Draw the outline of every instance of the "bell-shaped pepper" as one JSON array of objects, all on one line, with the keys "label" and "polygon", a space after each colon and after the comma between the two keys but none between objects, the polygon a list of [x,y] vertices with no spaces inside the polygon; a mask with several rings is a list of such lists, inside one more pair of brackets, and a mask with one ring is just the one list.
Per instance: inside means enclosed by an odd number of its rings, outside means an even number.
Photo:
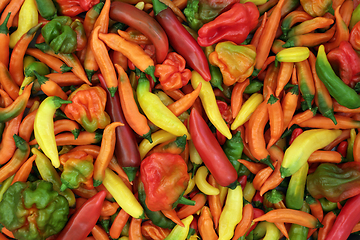
[{"label": "bell-shaped pepper", "polygon": [[94,132],[97,128],[103,129],[110,123],[110,119],[109,115],[105,112],[106,100],[106,93],[104,89],[98,86],[91,87],[87,84],[83,84],[70,95],[68,99],[72,101],[72,103],[66,106],[64,112],[68,118],[76,121],[83,126],[85,130],[89,132]]},{"label": "bell-shaped pepper", "polygon": [[81,158],[71,158],[66,161],[63,167],[63,171],[61,175],[61,180],[62,184],[60,190],[63,191],[67,188],[73,189],[78,188],[83,183],[85,188],[93,188],[93,177],[92,179],[94,167],[93,162],[93,158],[90,154],[85,157]]},{"label": "bell-shaped pepper", "polygon": [[189,178],[187,171],[187,165],[180,155],[168,153],[161,153],[155,152],[143,160],[140,167],[141,181],[143,182],[146,196],[146,205],[151,211],[170,210],[176,207],[176,205],[184,199],[182,196],[188,184]]},{"label": "bell-shaped pepper", "polygon": [[238,45],[230,41],[226,41],[217,44],[214,52],[210,53],[209,60],[210,64],[215,65],[219,67],[222,73],[223,77],[223,83],[228,86],[232,85],[236,82],[242,82],[246,80],[253,72],[256,60],[256,50],[255,46],[251,45]]},{"label": "bell-shaped pepper", "polygon": [[332,50],[327,54],[327,58],[331,65],[334,70],[344,83],[353,88],[356,83],[360,81],[360,58],[349,42],[345,41],[342,41],[339,46],[339,47]]},{"label": "bell-shaped pepper", "polygon": [[83,24],[79,21],[81,20],[76,19],[70,24],[70,28],[75,31],[77,37],[77,41],[76,50],[74,51],[79,51],[85,48],[87,44],[87,38],[85,30]]},{"label": "bell-shaped pepper", "polygon": [[8,188],[4,195],[3,199],[0,203],[0,223],[13,233],[16,239],[39,240],[45,240],[46,238],[59,232],[63,229],[68,219],[69,209],[68,201],[53,189],[52,183],[42,180],[38,180],[34,182],[16,182]]},{"label": "bell-shaped pepper", "polygon": [[71,53],[75,51],[77,46],[77,37],[76,32],[69,26],[72,22],[71,18],[66,16],[60,16],[55,18],[46,24],[41,30],[43,36],[46,43],[50,45],[50,46],[56,53],[60,52],[61,53]]},{"label": "bell-shaped pepper", "polygon": [[210,22],[215,18],[229,6],[235,3],[237,1],[231,0],[218,1],[212,0],[189,0],[185,9],[184,10],[184,14],[188,21],[190,28],[197,31],[206,23]]},{"label": "bell-shaped pepper", "polygon": [[319,17],[323,16],[326,12],[333,12],[332,5],[332,1],[330,0],[300,0],[301,5],[306,13],[307,13],[313,17]]},{"label": "bell-shaped pepper", "polygon": [[162,64],[157,64],[155,67],[155,71],[154,75],[159,78],[160,83],[164,90],[173,90],[178,89],[182,87],[187,84],[191,77],[191,72],[189,69],[185,69],[186,63],[184,58],[180,55],[175,52],[170,52]]},{"label": "bell-shaped pepper", "polygon": [[54,0],[55,4],[60,14],[63,15],[72,17],[77,15],[85,11],[87,11],[93,6],[99,3],[101,1],[99,0]]},{"label": "bell-shaped pepper", "polygon": [[197,40],[200,46],[209,46],[216,43],[223,41],[231,41],[237,44],[241,44],[246,39],[249,34],[257,25],[259,16],[259,12],[255,4],[251,2],[244,3],[246,4],[236,3],[232,5],[231,9],[221,14],[211,22],[205,24],[199,29],[198,34],[198,38]]},{"label": "bell-shaped pepper", "polygon": [[339,165],[328,163],[323,163],[319,165],[316,169],[314,173],[308,175],[307,180],[307,189],[311,196],[315,198],[315,199],[319,199],[324,197],[328,200],[332,202],[339,202],[352,197],[360,193],[359,183],[360,183],[360,162],[348,162],[343,164]]}]

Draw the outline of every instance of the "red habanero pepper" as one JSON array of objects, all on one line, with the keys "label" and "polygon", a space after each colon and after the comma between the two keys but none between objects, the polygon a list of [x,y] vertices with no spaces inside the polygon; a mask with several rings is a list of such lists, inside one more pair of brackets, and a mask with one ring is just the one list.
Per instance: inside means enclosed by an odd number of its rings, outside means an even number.
[{"label": "red habanero pepper", "polygon": [[255,4],[251,2],[243,3],[237,3],[233,4],[229,10],[221,14],[216,18],[208,23],[205,24],[199,29],[198,34],[199,35],[197,40],[200,46],[210,46],[216,43],[223,41],[231,41],[237,44],[240,44],[245,41],[245,40],[249,34],[258,24],[259,12]]},{"label": "red habanero pepper", "polygon": [[56,240],[75,239],[85,239],[89,234],[95,225],[100,216],[101,211],[106,194],[106,191],[100,191],[92,197],[87,200],[72,216],[65,227],[60,233]]},{"label": "red habanero pepper", "polygon": [[62,16],[63,15],[73,17],[83,12],[87,11],[94,5],[98,4],[101,1],[99,0],[55,0],[55,2],[58,7],[58,9]]},{"label": "red habanero pepper", "polygon": [[189,119],[189,123],[190,133],[192,137],[193,142],[200,156],[203,160],[210,172],[218,183],[222,186],[236,187],[237,177],[237,173],[235,169],[225,154],[220,145],[212,133],[210,129],[204,120],[201,116],[196,109],[192,109]]},{"label": "red habanero pepper", "polygon": [[116,128],[116,141],[115,154],[120,166],[124,169],[128,177],[130,182],[134,180],[137,171],[140,165],[141,161],[140,155],[137,143],[134,132],[129,125],[126,120],[121,107],[119,94],[116,90],[114,97],[111,97],[104,80],[103,76],[99,73],[99,79],[102,86],[107,92],[107,100],[105,110],[109,115],[112,122],[120,122],[125,125],[120,128]]},{"label": "red habanero pepper", "polygon": [[179,21],[173,11],[169,8],[163,3],[158,0],[152,0],[154,13],[156,19],[164,29],[169,39],[171,45],[175,50],[178,53],[185,58],[186,61],[189,66],[200,74],[206,81],[210,81],[211,77],[208,61],[204,53],[201,48],[197,42]]},{"label": "red habanero pepper", "polygon": [[349,236],[353,228],[360,220],[360,208],[358,207],[360,203],[360,194],[357,195],[349,199],[342,208],[339,214],[336,219],[334,224],[327,236],[326,239],[329,240],[347,239]]},{"label": "red habanero pepper", "polygon": [[[158,63],[162,63],[165,59],[167,55],[169,47],[168,39],[167,35],[163,29],[155,19],[151,17],[145,12],[138,9],[134,6],[130,4],[123,2],[117,1],[112,2],[109,14],[111,19],[125,24],[136,29],[141,32],[150,39],[150,41],[154,44],[156,51],[156,58]],[[177,36],[181,36],[179,31]]]},{"label": "red habanero pepper", "polygon": [[296,137],[297,137],[304,131],[300,128],[295,128],[293,131],[289,141],[289,145],[291,145],[293,141],[294,141]]},{"label": "red habanero pepper", "polygon": [[338,152],[343,156],[341,157],[346,157],[347,153],[348,143],[348,141],[344,140],[346,141],[342,141],[341,144],[340,142],[336,150]]}]

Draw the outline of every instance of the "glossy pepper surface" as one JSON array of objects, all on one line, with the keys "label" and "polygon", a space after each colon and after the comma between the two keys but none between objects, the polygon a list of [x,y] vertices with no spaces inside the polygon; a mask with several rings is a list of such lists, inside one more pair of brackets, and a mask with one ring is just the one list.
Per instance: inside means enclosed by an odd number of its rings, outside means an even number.
[{"label": "glossy pepper surface", "polygon": [[93,132],[99,128],[104,129],[110,122],[110,118],[105,110],[106,102],[106,91],[99,86],[90,87],[89,85],[83,84],[73,92],[70,95],[68,99],[73,103],[66,105],[64,112],[68,118],[76,121],[83,126],[85,130],[89,132]]},{"label": "glossy pepper surface", "polygon": [[241,136],[241,132],[239,131],[235,133],[231,139],[226,140],[223,146],[223,150],[238,174],[241,166],[241,163],[236,160],[241,159],[242,154],[244,146]]},{"label": "glossy pepper surface", "polygon": [[234,3],[229,10],[221,14],[212,21],[203,25],[198,31],[198,35],[199,35],[197,40],[200,46],[209,46],[222,41],[231,41],[237,44],[241,44],[246,39],[249,34],[257,25],[259,16],[259,12],[255,4],[251,2],[248,2],[243,4],[239,3]]},{"label": "glossy pepper surface", "polygon": [[189,180],[189,176],[187,173],[187,167],[185,162],[180,155],[178,155],[167,153],[153,153],[142,161],[140,168],[141,178],[142,182],[143,182],[146,195],[146,205],[151,211],[168,210],[173,209],[173,204],[181,197],[187,186]]},{"label": "glossy pepper surface", "polygon": [[307,189],[312,196],[317,199],[324,197],[328,200],[332,202],[339,202],[359,194],[360,190],[358,186],[359,179],[360,175],[360,164],[357,162],[348,162],[338,166],[334,164],[328,163],[323,163],[319,165],[316,169],[314,173],[308,175],[307,180]]},{"label": "glossy pepper surface", "polygon": [[236,82],[242,82],[246,80],[246,78],[250,77],[253,72],[256,60],[256,48],[252,45],[238,45],[235,43],[230,41],[226,41],[217,44],[214,51],[209,56],[209,60],[210,64],[214,65],[219,67],[223,76],[223,83],[228,86],[232,85]]},{"label": "glossy pepper surface", "polygon": [[60,14],[63,15],[72,17],[77,15],[85,11],[87,11],[93,6],[99,3],[101,1],[99,0],[55,0],[55,5],[57,8]]},{"label": "glossy pepper surface", "polygon": [[34,182],[16,182],[5,192],[4,197],[0,204],[0,209],[2,213],[0,217],[0,222],[9,230],[13,232],[14,236],[18,239],[38,240],[41,239],[45,240],[46,238],[59,232],[63,229],[68,219],[69,207],[67,200],[55,191],[54,191],[51,183],[43,180],[38,180]]},{"label": "glossy pepper surface", "polygon": [[332,1],[330,0],[300,0],[301,5],[306,13],[307,13],[313,17],[317,17],[322,16],[327,12],[331,10],[333,11],[332,8]]}]

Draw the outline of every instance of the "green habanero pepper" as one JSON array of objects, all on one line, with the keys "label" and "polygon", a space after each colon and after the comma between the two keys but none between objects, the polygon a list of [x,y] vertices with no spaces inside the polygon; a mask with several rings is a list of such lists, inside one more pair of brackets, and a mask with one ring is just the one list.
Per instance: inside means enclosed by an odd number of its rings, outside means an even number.
[{"label": "green habanero pepper", "polygon": [[42,17],[48,20],[52,20],[53,18],[57,16],[57,9],[55,6],[54,2],[51,0],[35,0],[36,2],[37,7],[39,12]]},{"label": "green habanero pepper", "polygon": [[244,146],[243,143],[241,136],[241,132],[239,131],[234,134],[231,139],[227,139],[224,144],[223,147],[223,149],[226,155],[234,167],[236,171],[238,174],[239,176],[239,172],[241,165],[242,164],[236,160],[241,159],[242,154]]},{"label": "green habanero pepper", "polygon": [[46,238],[59,232],[63,229],[68,219],[69,207],[67,200],[53,189],[53,185],[49,182],[42,180],[38,180],[34,182],[16,182],[5,192],[3,200],[0,203],[0,223],[4,225],[8,230],[12,231],[16,239],[31,240],[45,240]]},{"label": "green habanero pepper", "polygon": [[360,108],[360,96],[356,92],[356,91],[347,85],[336,75],[329,62],[326,55],[324,46],[322,44],[318,50],[316,62],[316,72],[321,81],[322,81],[328,90],[331,96],[341,105],[351,109]]}]

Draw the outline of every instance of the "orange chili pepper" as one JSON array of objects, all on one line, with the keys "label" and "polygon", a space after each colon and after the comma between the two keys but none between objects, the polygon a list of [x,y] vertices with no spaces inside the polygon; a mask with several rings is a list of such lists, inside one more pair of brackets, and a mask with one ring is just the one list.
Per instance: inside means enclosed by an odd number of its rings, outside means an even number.
[{"label": "orange chili pepper", "polygon": [[31,136],[31,135],[34,129],[34,123],[35,117],[37,110],[34,110],[34,111],[26,115],[22,121],[21,122],[19,128],[19,136],[29,143]]},{"label": "orange chili pepper", "polygon": [[267,19],[267,14],[269,13],[265,12],[262,17],[261,24],[257,29],[255,32],[251,41],[250,44],[256,47],[257,49],[258,47],[259,41],[262,34],[264,30]]},{"label": "orange chili pepper", "polygon": [[[308,163],[319,163],[323,162],[332,163],[340,163],[343,159],[342,160],[342,156],[339,152],[335,151],[327,151],[317,150],[311,154],[308,160]],[[354,150],[355,152],[355,147]],[[355,157],[355,154],[354,155]]]},{"label": "orange chili pepper", "polygon": [[[311,209],[311,214],[317,218],[320,222],[323,220],[324,215],[322,207],[320,201],[316,199],[313,199],[316,201],[313,203],[309,203],[310,211]],[[307,239],[308,238],[318,229],[314,228],[313,229],[309,229],[308,235]]]},{"label": "orange chili pepper", "polygon": [[15,175],[11,184],[18,181],[25,182],[26,182],[30,173],[32,169],[33,163],[37,155],[33,155],[27,159],[21,166],[17,171],[15,174]]},{"label": "orange chili pepper", "polygon": [[209,208],[205,206],[204,206],[201,211],[200,218],[199,216],[198,223],[198,230],[202,238],[203,239],[212,240],[216,240],[219,238],[218,237],[214,228],[213,220],[212,220]]},{"label": "orange chili pepper", "polygon": [[[354,3],[352,1],[348,0],[347,0],[340,4],[340,14],[346,26],[349,27],[350,22],[352,13],[354,9]],[[333,6],[333,9],[335,9],[339,6]]]},{"label": "orange chili pepper", "polygon": [[[256,174],[254,179],[253,180],[253,185],[256,190],[260,190],[262,185],[264,184],[273,172],[273,169],[271,167],[267,167],[263,169],[262,169]],[[275,167],[276,167],[278,163],[277,161],[272,165]]]},{"label": "orange chili pepper", "polygon": [[102,207],[100,216],[105,217],[109,217],[116,213],[119,207],[119,204],[116,202],[111,202],[107,200],[104,200],[103,205]]},{"label": "orange chili pepper", "polygon": [[332,142],[330,144],[323,148],[323,150],[328,151],[330,151],[331,150],[341,142],[349,138],[350,138],[350,130],[348,129],[344,130],[343,130],[339,137],[338,137]]},{"label": "orange chili pepper", "polygon": [[233,239],[237,239],[245,235],[250,228],[252,221],[254,217],[254,213],[252,204],[246,204],[243,209],[243,216],[241,220],[235,229],[235,235],[234,233]]},{"label": "orange chili pepper", "polygon": [[[217,229],[220,217],[222,210],[222,206],[220,198],[220,194],[216,195],[208,195],[207,198],[208,198],[208,202],[211,214],[212,215],[215,228],[216,229]],[[217,187],[218,189],[218,185],[214,177],[210,174],[208,180],[209,184],[214,187]]]},{"label": "orange chili pepper", "polygon": [[10,39],[9,34],[9,30],[6,24],[10,16],[10,14],[9,12],[5,20],[0,26],[0,41],[2,44],[0,51],[2,52],[1,56],[0,57],[0,62],[2,62],[7,68],[9,61],[9,45]]},{"label": "orange chili pepper", "polygon": [[345,117],[340,115],[334,115],[335,118],[337,123],[335,126],[334,122],[331,119],[323,116],[319,114],[318,114],[313,117],[309,119],[298,124],[301,127],[321,128],[326,129],[344,129],[359,128],[360,126],[360,121],[355,120],[349,117]]},{"label": "orange chili pepper", "polygon": [[279,73],[277,79],[277,84],[275,92],[276,97],[279,97],[285,86],[290,80],[293,73],[294,65],[294,63],[290,62],[281,62],[280,65]]},{"label": "orange chili pepper", "polygon": [[240,110],[243,102],[243,95],[244,91],[249,84],[250,84],[250,80],[248,79],[244,80],[246,81],[241,82],[237,82],[234,87],[232,91],[231,99],[231,105],[232,117],[235,119]]},{"label": "orange chili pepper", "polygon": [[93,236],[96,240],[109,240],[108,234],[105,231],[101,226],[97,225],[95,225],[91,231],[91,232]]},{"label": "orange chili pepper", "polygon": [[324,227],[320,228],[319,227],[318,240],[325,240],[330,230],[334,224],[334,223],[336,219],[336,215],[333,211],[329,211],[324,217],[324,218],[321,223],[323,226]]},{"label": "orange chili pepper", "polygon": [[92,197],[93,196],[99,192],[94,188],[90,189],[87,189],[80,185],[79,187],[75,189],[71,189],[72,192],[78,196],[82,198],[83,198],[87,199]]},{"label": "orange chili pepper", "polygon": [[68,119],[60,119],[55,121],[54,122],[54,134],[57,135],[58,133],[70,131],[75,137],[76,138],[80,132],[80,128],[79,124],[75,121]]},{"label": "orange chili pepper", "polygon": [[[311,109],[307,109],[306,111],[296,114],[292,119],[287,127],[289,128],[294,124],[300,125],[302,122],[306,122],[308,120],[312,118],[316,115],[317,108],[313,108]],[[330,118],[329,120],[331,121]]]},{"label": "orange chili pepper", "polygon": [[7,229],[8,228],[3,227],[1,231],[2,231],[2,233],[11,238],[15,238],[12,232]]},{"label": "orange chili pepper", "polygon": [[4,64],[0,62],[0,82],[2,87],[11,98],[11,99],[15,100],[19,95],[19,87],[13,80],[8,70]]},{"label": "orange chili pepper", "polygon": [[[25,53],[36,58],[48,66],[59,74],[63,73],[63,70],[65,70],[65,72],[71,69],[61,60],[58,58],[50,55],[41,51],[41,50],[34,48],[27,48]],[[80,82],[83,83],[83,81]]]},{"label": "orange chili pepper", "polygon": [[173,209],[169,210],[161,210],[161,211],[165,216],[166,217],[173,221],[175,223],[179,225],[180,226],[184,227],[184,225],[181,221],[181,220],[178,216],[176,211]]},{"label": "orange chili pepper", "polygon": [[149,38],[137,30],[133,28],[129,27],[124,31],[118,30],[118,34],[123,38],[128,41],[141,45],[151,45],[152,43]]},{"label": "orange chili pepper", "polygon": [[271,137],[267,146],[267,150],[268,149],[280,139],[282,132],[283,134],[284,124],[283,113],[281,105],[280,100],[273,95],[273,93],[272,89],[268,86],[268,93],[270,96],[268,101],[267,102],[267,107],[269,116],[270,124],[270,135]]},{"label": "orange chili pepper", "polygon": [[288,233],[284,222],[276,222],[274,223],[276,226],[280,231],[286,238],[287,239],[289,239]]},{"label": "orange chili pepper", "polygon": [[261,170],[267,167],[266,166],[266,165],[262,163],[252,162],[246,160],[240,159],[239,158],[238,162],[242,163],[245,167],[249,169],[249,171],[253,173],[254,174],[256,174]]},{"label": "orange chili pepper", "polygon": [[145,238],[157,240],[164,239],[170,234],[171,230],[172,229],[162,228],[157,226],[151,221],[145,221],[144,223],[143,221],[141,228],[142,234]]},{"label": "orange chili pepper", "polygon": [[195,205],[191,206],[192,205],[186,205],[180,208],[177,212],[178,217],[181,219],[183,219],[195,213],[201,209],[205,204],[207,199],[205,194],[199,193],[190,199],[196,202]]},{"label": "orange chili pepper", "polygon": [[9,28],[13,25],[13,21],[16,14],[17,14],[21,7],[24,1],[25,0],[13,0],[8,3],[8,4],[5,8],[1,15],[0,24],[2,24],[6,18],[8,13],[12,13],[11,14],[7,23],[7,27]]},{"label": "orange chili pepper", "polygon": [[112,50],[110,54],[111,59],[115,66],[116,66],[116,64],[120,66],[126,71],[128,68],[128,60],[125,55],[124,55],[120,52]]},{"label": "orange chili pepper", "polygon": [[0,3],[0,12],[3,12],[4,8],[9,4],[10,0],[1,0]]},{"label": "orange chili pepper", "polygon": [[[90,133],[91,132],[82,131],[82,133],[81,131],[76,139],[75,140],[75,136],[71,133],[67,132],[56,135],[55,138],[57,146],[72,145],[84,145],[96,143],[100,142],[102,136],[101,134],[96,132]],[[35,139],[31,141],[28,143],[31,145],[37,144],[37,140]]]},{"label": "orange chili pepper", "polygon": [[117,216],[115,218],[109,230],[110,237],[111,237],[115,239],[119,238],[122,231],[122,230],[126,224],[130,216],[125,210],[121,209]]},{"label": "orange chili pepper", "polygon": [[129,240],[142,240],[141,225],[142,219],[132,218],[130,222],[129,233]]}]

